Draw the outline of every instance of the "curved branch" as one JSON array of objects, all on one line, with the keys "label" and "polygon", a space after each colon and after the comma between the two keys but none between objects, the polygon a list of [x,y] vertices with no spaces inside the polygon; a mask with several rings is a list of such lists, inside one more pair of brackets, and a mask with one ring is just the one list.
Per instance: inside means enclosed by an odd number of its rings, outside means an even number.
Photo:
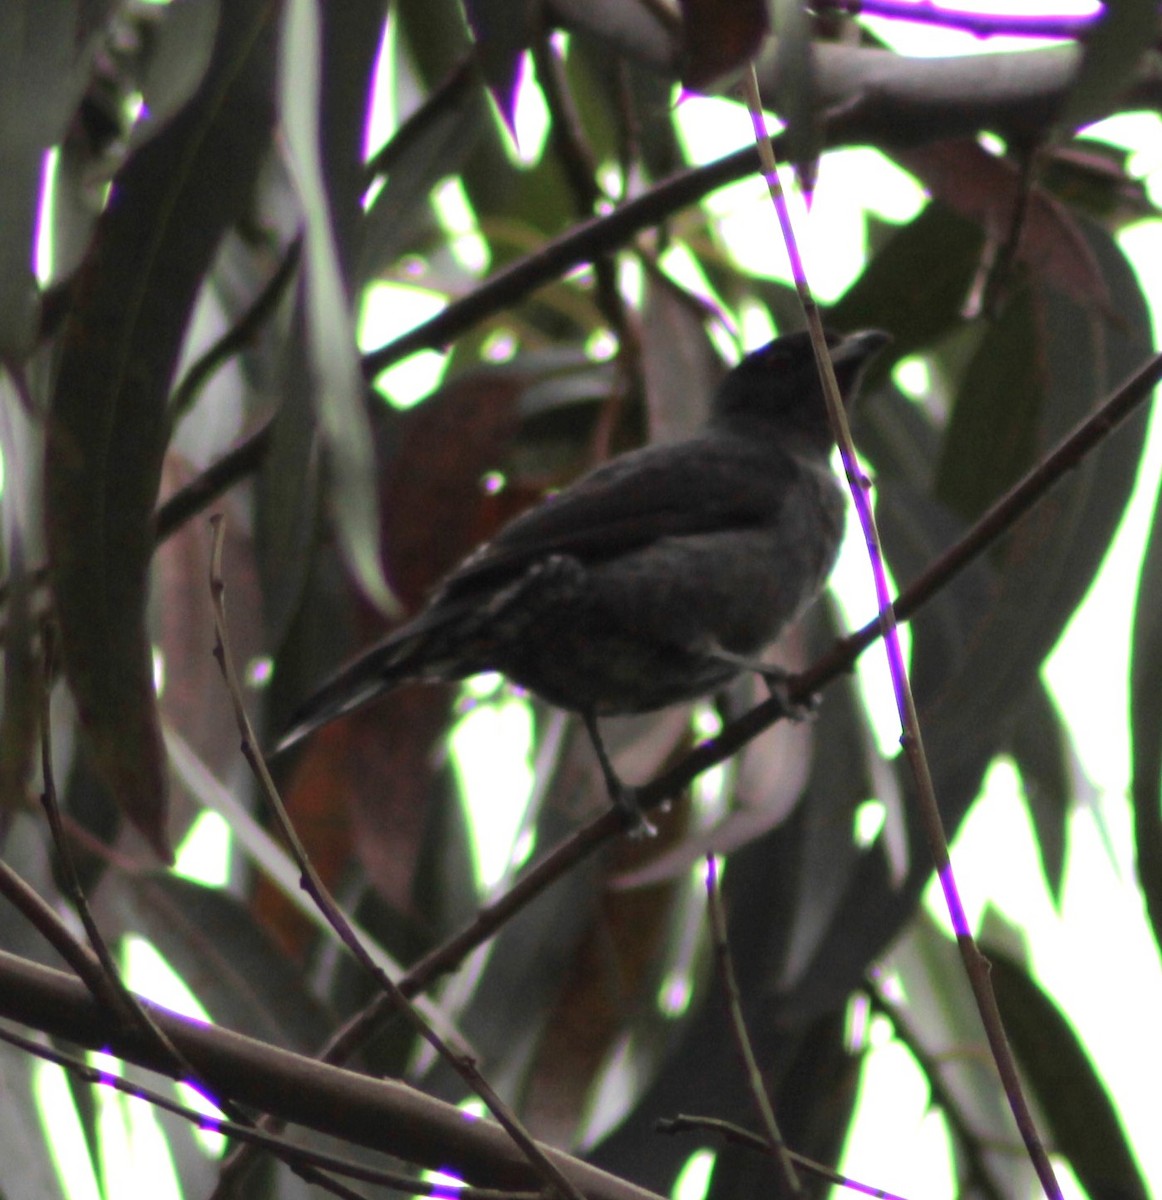
[{"label": "curved branch", "polygon": [[[541,1181],[504,1132],[491,1122],[470,1117],[458,1109],[396,1081],[377,1079],[323,1064],[246,1036],[177,1015],[143,1001],[152,1018],[212,1087],[234,1097],[237,1102],[342,1140],[385,1152],[432,1169],[451,1170],[482,1185],[535,1190]],[[100,1049],[168,1076],[170,1066],[155,1044],[138,1030],[123,1027],[72,977],[0,950],[0,1016],[92,1049]],[[545,1145],[542,1152],[591,1200],[660,1200],[656,1195]]]}]

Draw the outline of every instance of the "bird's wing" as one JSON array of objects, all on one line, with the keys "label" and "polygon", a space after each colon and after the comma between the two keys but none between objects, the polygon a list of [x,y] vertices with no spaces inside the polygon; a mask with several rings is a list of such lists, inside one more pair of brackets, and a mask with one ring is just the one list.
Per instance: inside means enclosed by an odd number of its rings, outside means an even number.
[{"label": "bird's wing", "polygon": [[532,563],[554,554],[568,554],[588,563],[608,560],[666,537],[681,537],[775,521],[788,488],[800,469],[793,456],[739,439],[706,436],[675,445],[651,446],[617,458],[515,520],[465,562],[447,579],[441,592],[443,602],[489,590],[521,575]]}]

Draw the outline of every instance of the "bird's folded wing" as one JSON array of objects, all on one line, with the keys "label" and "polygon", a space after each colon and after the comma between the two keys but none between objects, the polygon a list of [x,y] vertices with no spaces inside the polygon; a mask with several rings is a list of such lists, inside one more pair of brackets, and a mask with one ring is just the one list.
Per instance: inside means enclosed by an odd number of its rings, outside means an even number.
[{"label": "bird's folded wing", "polygon": [[664,538],[740,529],[776,521],[786,494],[801,468],[792,456],[741,440],[708,437],[670,446],[652,446],[614,460],[564,492],[522,515],[470,558],[447,580],[441,594],[446,600],[495,587],[519,575],[533,563],[553,554],[567,554],[586,562],[606,561]]}]

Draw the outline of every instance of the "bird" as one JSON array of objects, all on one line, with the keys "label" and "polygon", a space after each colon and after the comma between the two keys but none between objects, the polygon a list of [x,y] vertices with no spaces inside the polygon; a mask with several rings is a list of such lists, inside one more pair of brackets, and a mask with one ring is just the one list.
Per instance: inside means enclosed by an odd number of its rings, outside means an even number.
[{"label": "bird", "polygon": [[[775,688],[779,673],[759,656],[821,592],[837,558],[844,524],[845,493],[829,462],[834,443],[810,337],[801,330],[778,337],[744,357],[718,384],[704,425],[685,439],[640,447],[612,458],[518,516],[452,570],[417,615],[345,666],[297,709],[275,752],[281,753],[320,727],[406,682],[459,680],[493,671],[556,706],[580,715],[591,739],[610,798],[631,829],[650,831],[629,787],[616,775],[601,737],[598,718],[645,713],[712,694],[746,671],[758,672]],[[826,331],[827,348],[845,404],[855,396],[867,364],[891,338],[879,330],[843,335]]]}]

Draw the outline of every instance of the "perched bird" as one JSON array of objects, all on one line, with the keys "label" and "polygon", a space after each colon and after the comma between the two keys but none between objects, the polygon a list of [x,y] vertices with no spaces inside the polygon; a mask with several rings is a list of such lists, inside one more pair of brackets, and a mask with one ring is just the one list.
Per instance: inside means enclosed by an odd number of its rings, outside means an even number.
[{"label": "perched bird", "polygon": [[[828,465],[833,442],[809,336],[804,331],[779,338],[746,356],[723,380],[712,399],[706,425],[686,440],[648,446],[612,459],[512,521],[449,575],[420,614],[345,667],[302,706],[278,748],[280,752],[325,723],[408,680],[455,680],[493,670],[560,707],[583,716],[613,800],[639,826],[643,823],[628,789],[614,773],[598,732],[597,717],[641,713],[709,694],[748,669],[773,677],[758,655],[819,593],[834,565],[843,529],[844,491]],[[879,331],[827,335],[831,359],[845,400],[855,394],[864,366],[889,338]]]}]

